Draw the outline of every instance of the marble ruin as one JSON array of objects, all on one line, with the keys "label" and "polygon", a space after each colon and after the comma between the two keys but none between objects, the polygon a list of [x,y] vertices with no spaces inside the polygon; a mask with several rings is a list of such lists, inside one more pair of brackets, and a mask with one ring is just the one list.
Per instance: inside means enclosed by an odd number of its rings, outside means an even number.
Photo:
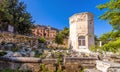
[{"label": "marble ruin", "polygon": [[69,46],[72,50],[80,52],[90,52],[89,49],[90,47],[94,45],[94,18],[93,14],[92,14],[88,12],[85,12],[81,13],[75,14],[69,18],[70,30],[69,42]]}]

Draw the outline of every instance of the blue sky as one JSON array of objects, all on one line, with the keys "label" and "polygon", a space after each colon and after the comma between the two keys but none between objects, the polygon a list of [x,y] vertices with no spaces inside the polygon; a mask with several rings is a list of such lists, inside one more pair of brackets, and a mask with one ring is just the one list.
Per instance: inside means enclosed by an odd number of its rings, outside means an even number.
[{"label": "blue sky", "polygon": [[100,20],[98,18],[100,15],[104,13],[104,11],[101,11],[96,8],[97,5],[104,3],[110,0],[22,0],[20,1],[24,1],[27,6],[27,11],[30,12],[36,24],[49,25],[56,28],[61,29],[62,29],[66,26],[69,27],[69,17],[76,13],[85,12],[90,12],[94,14],[95,15],[94,20],[95,33],[98,37],[99,36],[104,33],[108,32],[112,30],[112,28],[106,21]]}]

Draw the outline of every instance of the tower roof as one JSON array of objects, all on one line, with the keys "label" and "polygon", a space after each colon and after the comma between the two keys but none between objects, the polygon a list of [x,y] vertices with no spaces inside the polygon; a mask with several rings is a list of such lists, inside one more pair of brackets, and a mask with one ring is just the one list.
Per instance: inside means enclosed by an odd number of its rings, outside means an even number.
[{"label": "tower roof", "polygon": [[79,15],[86,14],[94,16],[92,13],[88,12],[80,12],[82,13],[77,13],[73,15],[70,17],[68,18],[70,19],[75,16]]}]

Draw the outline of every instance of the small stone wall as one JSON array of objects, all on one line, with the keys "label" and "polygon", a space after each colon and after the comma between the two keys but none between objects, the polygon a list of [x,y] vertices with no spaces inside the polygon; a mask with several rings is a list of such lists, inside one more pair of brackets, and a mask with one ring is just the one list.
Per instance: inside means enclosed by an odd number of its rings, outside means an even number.
[{"label": "small stone wall", "polygon": [[82,67],[87,68],[92,68],[96,66],[95,61],[96,63],[96,59],[97,60],[99,59],[95,57],[84,57],[80,58],[74,57],[71,58],[71,57],[67,58],[64,58],[64,64],[80,64]]},{"label": "small stone wall", "polygon": [[14,69],[25,70],[29,69],[27,70],[32,70],[32,72],[40,72],[41,68],[41,66],[43,67],[44,65],[46,70],[47,68],[47,71],[52,72],[56,72],[58,69],[59,67],[59,69],[64,71],[67,72],[79,72],[79,71],[82,67],[87,68],[95,67],[95,60],[96,62],[97,58],[71,58],[73,57],[69,58],[65,58],[64,57],[63,62],[61,62],[58,66],[58,60],[56,59],[45,59],[35,58],[31,58],[31,62],[29,57],[28,59],[24,57],[22,58],[16,57],[16,59],[10,58],[8,60],[2,59],[0,59],[0,70],[7,68]]},{"label": "small stone wall", "polygon": [[15,34],[8,32],[0,32],[0,43],[4,42],[7,43],[28,43],[32,46],[36,45],[38,43],[37,40],[38,42],[37,38],[32,37],[23,35]]}]

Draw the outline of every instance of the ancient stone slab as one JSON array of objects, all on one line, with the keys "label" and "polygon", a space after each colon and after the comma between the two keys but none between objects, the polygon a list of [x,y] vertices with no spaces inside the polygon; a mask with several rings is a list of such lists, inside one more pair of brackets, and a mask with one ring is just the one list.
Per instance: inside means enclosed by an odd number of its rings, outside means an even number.
[{"label": "ancient stone slab", "polygon": [[101,71],[94,69],[85,69],[84,72],[101,72]]},{"label": "ancient stone slab", "polygon": [[52,64],[47,64],[49,65],[45,65],[45,68],[50,72],[55,72],[56,70],[56,66]]},{"label": "ancient stone slab", "polygon": [[41,59],[40,58],[28,57],[0,57],[0,61],[5,61],[18,63],[41,63]]},{"label": "ancient stone slab", "polygon": [[57,59],[42,59],[42,63],[45,64],[56,64],[57,63]]},{"label": "ancient stone slab", "polygon": [[102,61],[98,60],[96,62],[96,68],[101,71],[104,72],[120,72],[120,64],[106,61]]}]

